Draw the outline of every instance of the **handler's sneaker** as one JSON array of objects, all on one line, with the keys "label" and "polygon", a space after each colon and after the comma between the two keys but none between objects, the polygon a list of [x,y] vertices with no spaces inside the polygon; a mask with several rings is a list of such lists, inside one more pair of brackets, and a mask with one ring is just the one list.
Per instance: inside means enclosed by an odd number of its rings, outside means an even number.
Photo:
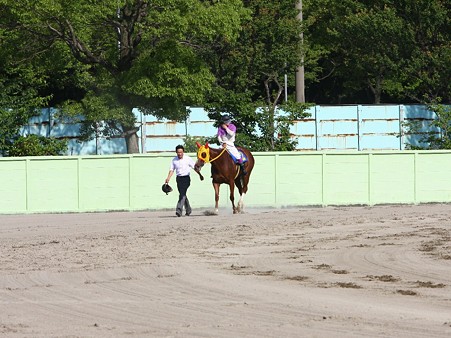
[{"label": "handler's sneaker", "polygon": [[181,217],[181,214],[177,212],[176,213],[177,217]]}]

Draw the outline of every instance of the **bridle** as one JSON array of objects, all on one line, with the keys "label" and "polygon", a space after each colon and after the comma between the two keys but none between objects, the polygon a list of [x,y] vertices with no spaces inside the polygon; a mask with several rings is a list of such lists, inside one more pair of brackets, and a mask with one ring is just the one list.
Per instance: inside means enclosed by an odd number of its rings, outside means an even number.
[{"label": "bridle", "polygon": [[221,149],[223,150],[215,157],[216,158],[210,159],[210,149],[208,146],[208,144],[200,146],[202,145],[198,144],[199,149],[197,155],[198,159],[206,163],[210,163],[218,159],[226,150],[226,148]]}]

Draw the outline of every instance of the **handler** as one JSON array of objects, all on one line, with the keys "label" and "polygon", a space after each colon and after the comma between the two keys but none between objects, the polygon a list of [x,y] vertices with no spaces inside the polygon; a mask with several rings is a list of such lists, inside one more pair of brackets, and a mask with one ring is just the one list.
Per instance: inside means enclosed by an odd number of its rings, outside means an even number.
[{"label": "handler", "polygon": [[194,169],[195,163],[192,158],[185,154],[184,153],[184,148],[181,144],[176,147],[176,152],[177,156],[172,159],[169,172],[167,177],[165,181],[168,184],[175,170],[176,176],[177,188],[179,192],[179,199],[176,208],[176,214],[178,217],[182,217],[183,207],[185,207],[185,215],[188,216],[190,215],[192,211],[187,195],[187,191],[190,185],[190,168]]}]

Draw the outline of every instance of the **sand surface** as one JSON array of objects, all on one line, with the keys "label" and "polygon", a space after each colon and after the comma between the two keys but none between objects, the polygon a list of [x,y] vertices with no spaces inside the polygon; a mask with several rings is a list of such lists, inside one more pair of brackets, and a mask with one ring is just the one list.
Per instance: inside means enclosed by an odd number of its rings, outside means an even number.
[{"label": "sand surface", "polygon": [[329,337],[451,337],[451,205],[430,204],[423,205],[273,209],[248,209],[246,214],[232,215],[230,210],[220,210],[220,216],[206,216],[204,210],[194,209],[192,216],[177,218],[173,211],[34,215],[0,215],[0,336],[13,337]]}]

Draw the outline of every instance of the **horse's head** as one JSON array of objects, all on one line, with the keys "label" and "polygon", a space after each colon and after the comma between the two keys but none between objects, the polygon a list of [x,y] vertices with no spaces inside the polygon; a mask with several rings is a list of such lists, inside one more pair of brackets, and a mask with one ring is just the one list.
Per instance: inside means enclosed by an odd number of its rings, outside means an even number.
[{"label": "horse's head", "polygon": [[208,142],[204,145],[202,145],[198,142],[196,142],[196,144],[198,148],[196,165],[199,169],[200,168],[206,163],[209,163],[210,161],[210,151],[209,147]]},{"label": "horse's head", "polygon": [[203,180],[203,176],[199,173],[206,162],[208,163],[209,161],[209,156],[210,158],[208,143],[204,144],[206,145],[201,145],[200,143],[196,142],[197,148],[198,146],[197,160],[195,164],[194,170],[198,173],[201,178],[202,181]]}]

